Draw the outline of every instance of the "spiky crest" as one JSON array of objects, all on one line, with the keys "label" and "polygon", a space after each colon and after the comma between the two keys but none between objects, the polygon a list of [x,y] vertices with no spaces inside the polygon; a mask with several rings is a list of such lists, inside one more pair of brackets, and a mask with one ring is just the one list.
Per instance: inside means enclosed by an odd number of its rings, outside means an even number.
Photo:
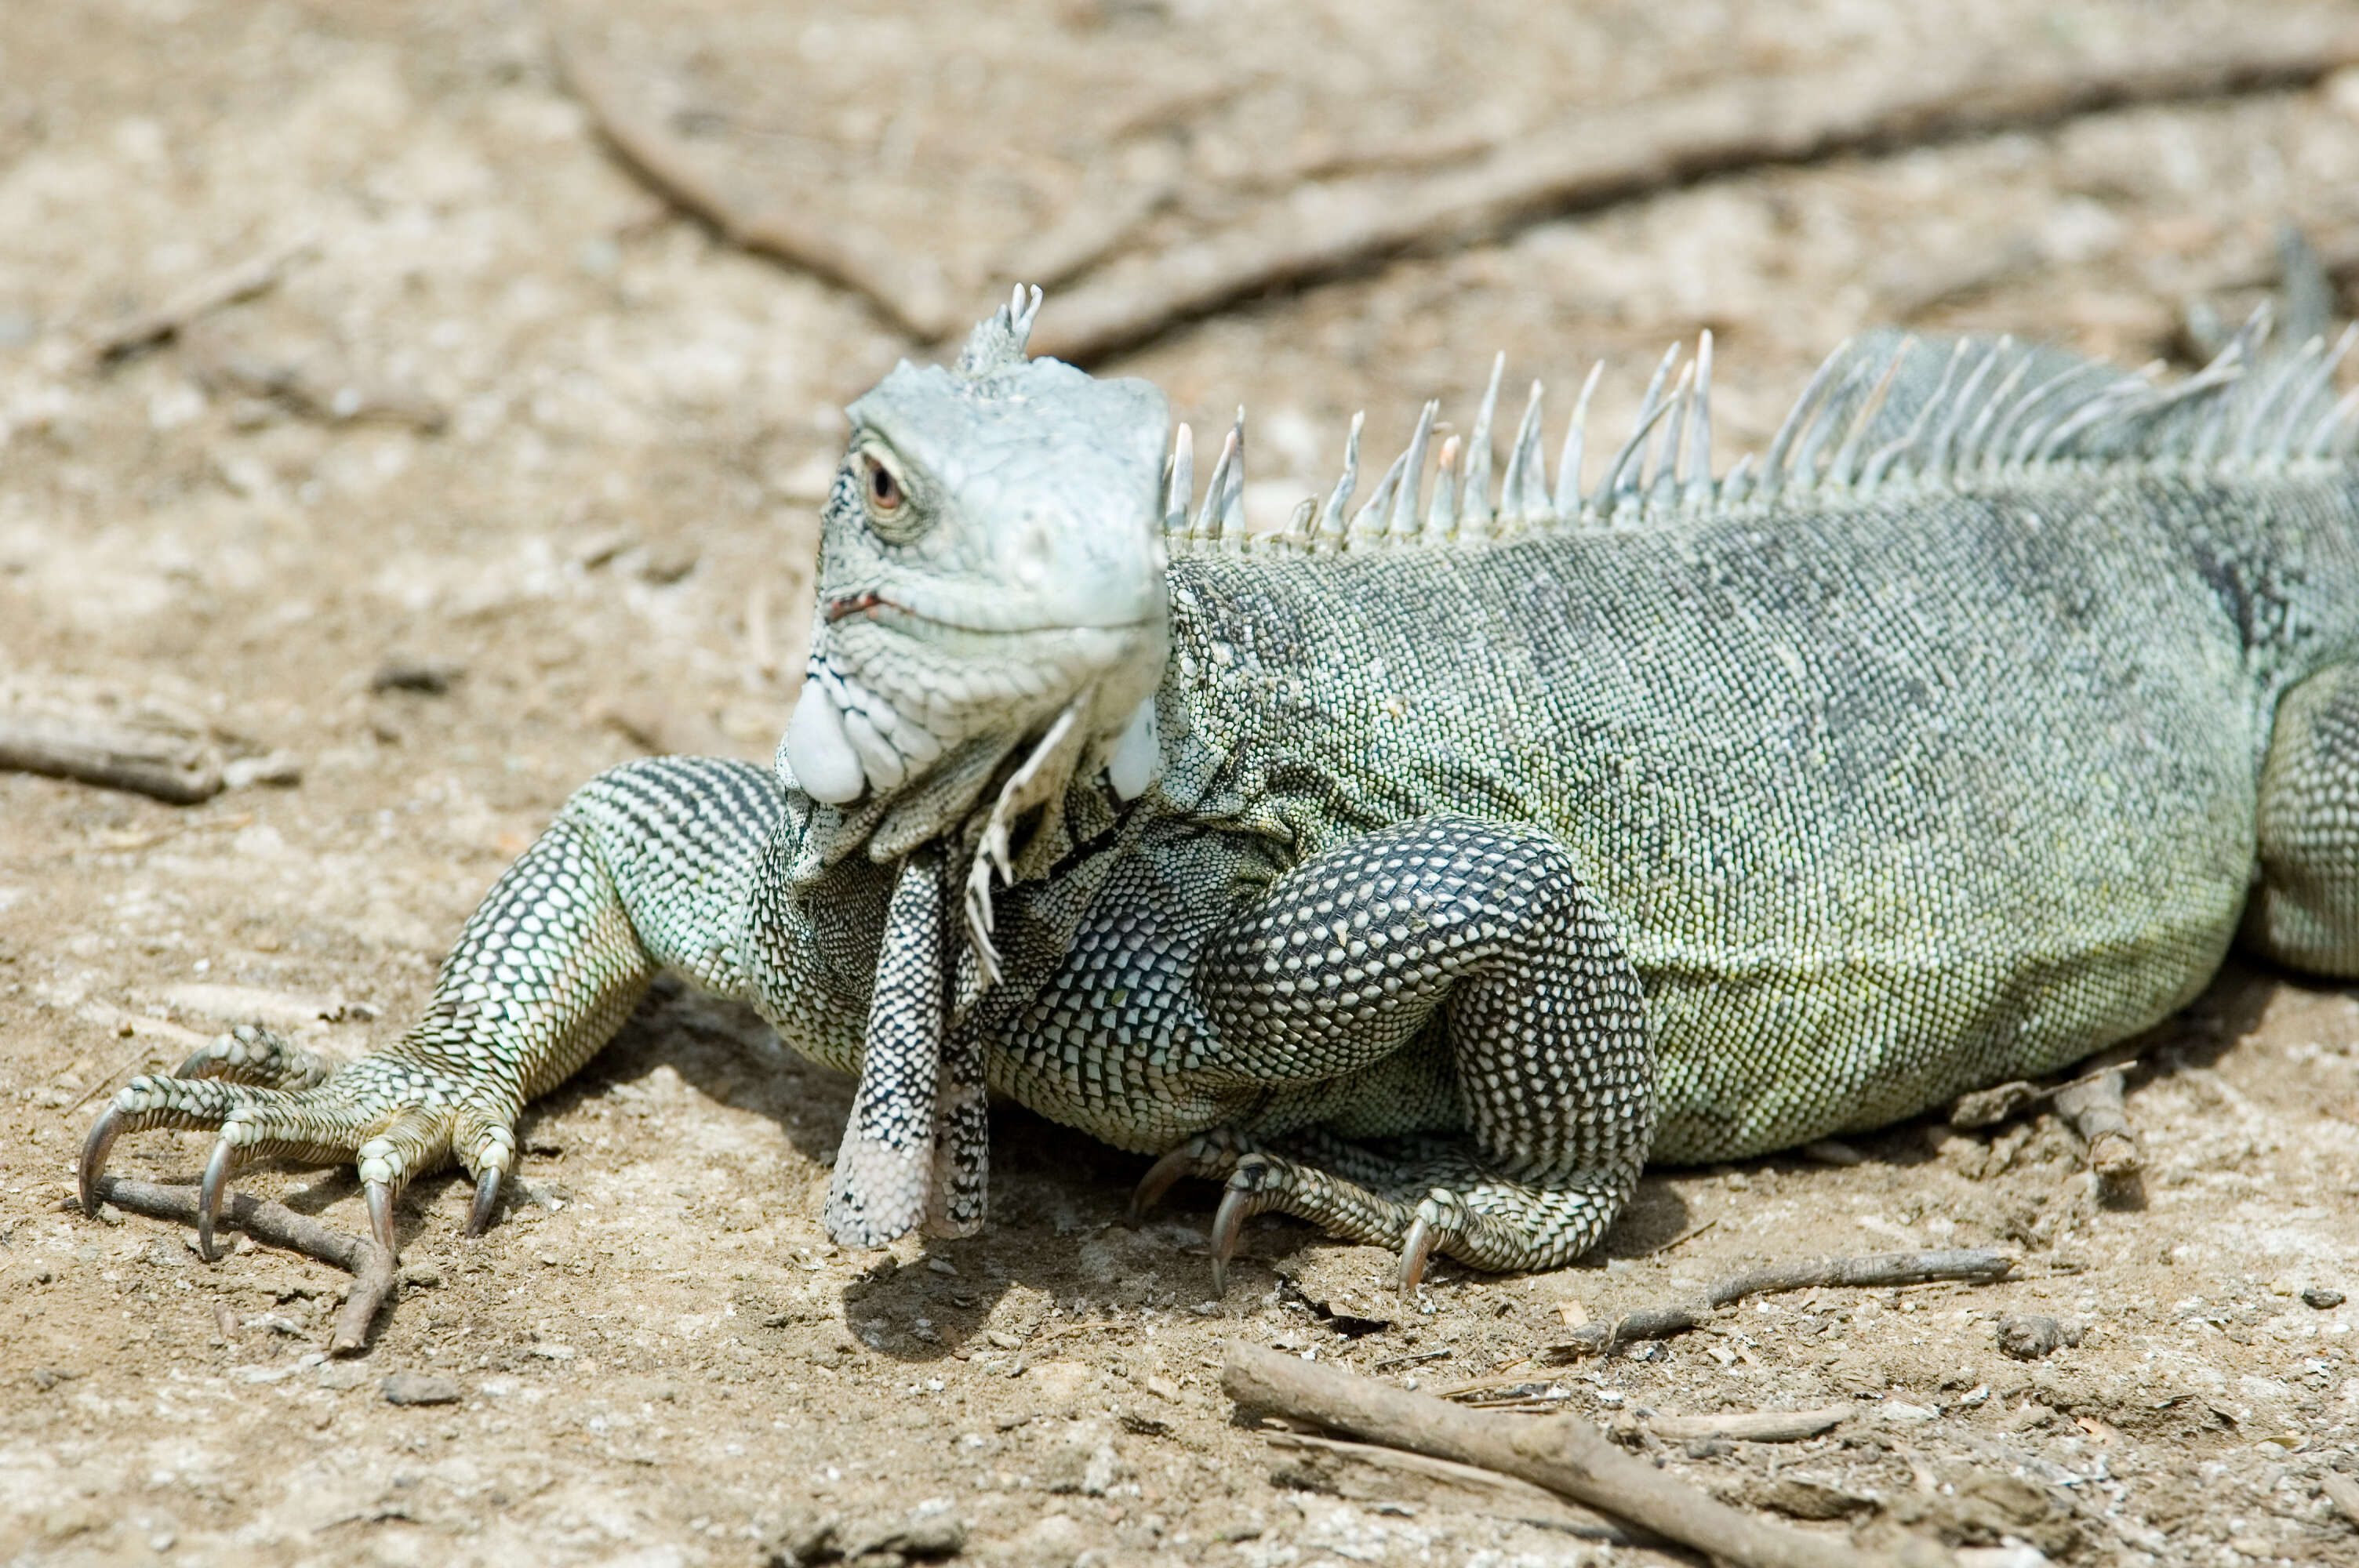
[{"label": "spiky crest", "polygon": [[[2205,369],[2176,384],[2160,384],[2158,363],[2133,373],[2009,337],[1930,341],[1886,330],[1843,345],[1819,366],[1758,462],[1749,453],[1718,478],[1712,463],[1712,334],[1701,334],[1691,359],[1674,342],[1654,367],[1633,427],[1594,482],[1584,485],[1588,415],[1603,363],[1582,383],[1550,484],[1541,434],[1542,384],[1535,381],[1494,488],[1492,435],[1506,361],[1496,358],[1470,436],[1443,440],[1429,482],[1427,456],[1440,405],[1426,404],[1408,440],[1362,506],[1346,514],[1358,484],[1364,414],[1353,416],[1340,477],[1322,505],[1309,500],[1286,531],[1243,536],[1243,410],[1187,543],[1279,553],[1336,553],[1487,541],[1544,531],[1632,526],[1723,508],[1815,504],[1885,492],[1977,486],[2102,464],[2259,473],[2304,463],[2351,460],[2359,444],[2359,389],[2337,398],[2337,373],[2359,341],[2356,324],[2330,345],[2321,336],[2271,352],[2271,309],[2264,305]],[[1175,455],[1172,516],[1185,515],[1185,455]]]}]

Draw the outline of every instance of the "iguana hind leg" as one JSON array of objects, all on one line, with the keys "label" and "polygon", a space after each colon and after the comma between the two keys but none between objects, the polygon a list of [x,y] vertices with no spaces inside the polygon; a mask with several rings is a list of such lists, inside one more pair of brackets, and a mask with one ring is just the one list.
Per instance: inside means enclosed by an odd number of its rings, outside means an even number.
[{"label": "iguana hind leg", "polygon": [[[1225,1175],[1229,1190],[1214,1231],[1217,1260],[1247,1214],[1278,1208],[1354,1238],[1401,1248],[1403,1281],[1413,1283],[1434,1249],[1484,1269],[1553,1268],[1594,1244],[1634,1189],[1652,1130],[1652,1059],[1638,983],[1612,925],[1560,843],[1533,828],[1439,816],[1386,828],[1318,857],[1280,876],[1259,903],[1212,934],[1201,953],[1195,987],[1219,1039],[1218,1070],[1301,1087],[1308,1080],[1357,1078],[1350,1120],[1328,1119],[1327,1134],[1363,1138],[1432,1128],[1405,1080],[1392,1094],[1372,1081],[1429,1044],[1437,1019],[1462,1139],[1440,1152],[1388,1163],[1373,1152],[1319,1146],[1314,1132],[1245,1126],[1169,1158]],[[1386,1107],[1397,1106],[1400,1124],[1386,1125]]]},{"label": "iguana hind leg", "polygon": [[2273,959],[2312,972],[2345,978],[2359,977],[2359,665],[2330,666],[2292,689],[2279,702],[2261,786],[2258,836],[2261,879],[2246,912],[2243,935],[2249,945]]},{"label": "iguana hind leg", "polygon": [[470,1230],[490,1220],[505,1174],[515,1165],[515,1121],[523,1105],[570,1076],[618,1029],[659,967],[670,965],[724,994],[742,991],[735,928],[764,848],[786,811],[782,791],[763,769],[710,759],[660,758],[616,768],[578,791],[551,826],[499,880],[468,923],[442,970],[424,1017],[400,1040],[323,1076],[319,1060],[260,1032],[241,1032],[198,1052],[176,1076],[135,1077],[116,1095],[86,1140],[81,1171],[83,1203],[92,1206],[108,1152],[118,1135],[157,1126],[218,1130],[200,1194],[200,1244],[210,1256],[212,1222],[228,1180],[245,1161],[269,1155],[356,1162],[379,1242],[392,1248],[392,1200],[408,1181],[456,1157],[477,1181]]}]

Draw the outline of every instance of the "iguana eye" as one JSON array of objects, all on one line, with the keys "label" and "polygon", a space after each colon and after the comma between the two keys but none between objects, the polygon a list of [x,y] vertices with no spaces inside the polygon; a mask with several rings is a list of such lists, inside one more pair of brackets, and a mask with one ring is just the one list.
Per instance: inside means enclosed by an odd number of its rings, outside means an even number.
[{"label": "iguana eye", "polygon": [[853,473],[869,531],[887,544],[907,545],[925,531],[930,520],[896,460],[884,450],[871,448],[854,452]]},{"label": "iguana eye", "polygon": [[881,514],[890,514],[899,510],[905,499],[899,481],[890,470],[872,455],[863,459],[865,469],[865,491],[869,508]]}]

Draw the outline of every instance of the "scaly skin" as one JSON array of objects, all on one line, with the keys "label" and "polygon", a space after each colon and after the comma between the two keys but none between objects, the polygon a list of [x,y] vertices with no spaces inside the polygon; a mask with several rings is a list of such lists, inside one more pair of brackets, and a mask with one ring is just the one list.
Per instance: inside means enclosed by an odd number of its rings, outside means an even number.
[{"label": "scaly skin", "polygon": [[2327,974],[2359,974],[2359,484],[2322,351],[2263,359],[2252,330],[2201,378],[2165,390],[2050,351],[1873,341],[1830,362],[1752,481],[1710,474],[1706,352],[1592,490],[1546,481],[1535,400],[1493,492],[1490,408],[1424,482],[1431,411],[1369,505],[1346,517],[1353,473],[1287,537],[1245,539],[1235,436],[1192,522],[1185,430],[1158,505],[1159,396],[1021,356],[1035,296],[984,324],[955,373],[898,371],[853,409],[855,434],[824,520],[813,672],[774,772],[705,759],[651,759],[588,784],[469,922],[425,1019],[399,1043],[318,1083],[251,1040],[234,1077],[135,1079],[92,1132],[86,1184],[117,1133],[153,1124],[221,1128],[205,1206],[246,1153],[357,1157],[384,1236],[400,1183],[453,1155],[477,1175],[479,1225],[513,1161],[515,1112],[594,1051],[661,967],[756,1005],[795,1049],[864,1078],[826,1218],[847,1241],[980,1222],[985,1148],[976,1078],[1051,1119],[1158,1159],[1144,1198],[1192,1173],[1223,1181],[1215,1263],[1249,1214],[1274,1207],[1400,1251],[1408,1281],[1438,1251],[1485,1269],[1553,1267],[1597,1241],[1648,1160],[1726,1159],[1886,1123],[1995,1080],[2049,1072],[2155,1023],[2201,989],[2233,942]]}]

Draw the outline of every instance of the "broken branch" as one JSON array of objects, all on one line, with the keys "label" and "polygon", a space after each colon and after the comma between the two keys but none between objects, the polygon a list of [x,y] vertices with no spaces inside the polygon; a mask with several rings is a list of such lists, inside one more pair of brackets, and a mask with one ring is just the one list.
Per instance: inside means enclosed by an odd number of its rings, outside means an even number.
[{"label": "broken branch", "polygon": [[1537,214],[1591,207],[1736,168],[1810,160],[1845,150],[1895,146],[2055,121],[2104,108],[2311,81],[2359,58],[2359,25],[2322,13],[2286,18],[2242,17],[2227,35],[2149,30],[2113,53],[2035,60],[1928,60],[1920,70],[1895,70],[1887,63],[1745,81],[1575,117],[1515,140],[1468,168],[1410,182],[1379,178],[1308,187],[1283,195],[1223,232],[1114,267],[1103,279],[1061,297],[1034,330],[1033,351],[1084,362],[1243,297],[1340,273],[1412,248],[1480,237]]},{"label": "broken branch", "polygon": [[155,309],[136,314],[95,335],[89,346],[92,363],[102,366],[175,335],[200,318],[266,291],[277,282],[287,265],[310,247],[310,240],[284,245],[271,252],[196,280]]},{"label": "broken branch", "polygon": [[0,769],[25,771],[137,793],[175,805],[194,805],[210,798],[223,787],[222,761],[215,747],[186,735],[101,721],[28,713],[0,714]]},{"label": "broken branch", "polygon": [[1614,1544],[1658,1544],[1661,1538],[1570,1500],[1531,1482],[1479,1466],[1397,1449],[1294,1433],[1272,1433],[1267,1442],[1281,1456],[1270,1477],[1277,1484],[1359,1501],[1418,1504],[1465,1511],[1560,1530],[1586,1539]]},{"label": "broken branch", "polygon": [[1282,1414],[1375,1443],[1504,1473],[1617,1516],[1741,1568],[1884,1568],[1887,1565],[1948,1563],[1954,1560],[1932,1543],[1910,1540],[1896,1555],[1862,1552],[1837,1539],[1810,1535],[1742,1513],[1617,1447],[1603,1430],[1566,1415],[1529,1420],[1468,1411],[1442,1400],[1261,1346],[1232,1342],[1226,1350],[1222,1386],[1241,1405]]},{"label": "broken branch", "polygon": [[2143,1163],[2142,1153],[2127,1118],[2124,1097],[2125,1067],[2116,1065],[2057,1088],[2052,1102],[2056,1114],[2070,1125],[2086,1145],[2089,1163],[2101,1184],[2117,1187],[2140,1173]]},{"label": "broken branch", "polygon": [[1943,1281],[1991,1283],[2005,1280],[2016,1263],[2010,1255],[1993,1249],[1938,1249],[1814,1259],[1762,1267],[1725,1278],[1712,1284],[1702,1298],[1634,1312],[1606,1324],[1585,1325],[1573,1330],[1568,1339],[1547,1346],[1542,1354],[1559,1359],[1602,1354],[1631,1340],[1669,1338],[1708,1323],[1716,1311],[1747,1296],[1817,1287],[1884,1288]]},{"label": "broken branch", "polygon": [[[353,1275],[353,1283],[338,1315],[329,1347],[332,1354],[342,1354],[364,1347],[372,1322],[396,1285],[396,1259],[372,1238],[342,1233],[273,1201],[233,1192],[224,1198],[224,1218],[257,1242],[295,1251]],[[159,1184],[110,1176],[102,1178],[95,1190],[101,1201],[146,1217],[193,1225],[198,1214],[199,1189],[192,1185]]]},{"label": "broken branch", "polygon": [[934,268],[908,263],[864,236],[838,232],[777,208],[749,211],[658,119],[633,109],[604,64],[585,49],[560,36],[554,47],[559,74],[584,105],[601,134],[639,177],[674,205],[710,224],[735,245],[821,275],[865,297],[903,330],[922,340],[939,339],[955,325],[945,286]]},{"label": "broken branch", "polygon": [[1640,1424],[1658,1437],[1672,1441],[1717,1440],[1759,1442],[1798,1442],[1829,1431],[1854,1412],[1847,1407],[1831,1407],[1817,1410],[1795,1411],[1745,1411],[1697,1416],[1656,1415],[1645,1418]]}]

